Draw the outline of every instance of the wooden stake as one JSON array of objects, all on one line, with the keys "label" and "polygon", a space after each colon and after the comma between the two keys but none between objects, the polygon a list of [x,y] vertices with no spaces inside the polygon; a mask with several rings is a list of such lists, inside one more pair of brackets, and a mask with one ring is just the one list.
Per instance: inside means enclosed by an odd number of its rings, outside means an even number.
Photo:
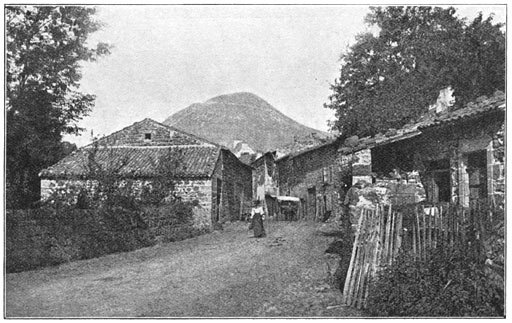
[{"label": "wooden stake", "polygon": [[417,234],[418,244],[417,243],[418,251],[418,255],[421,259],[422,258],[422,254],[421,237],[421,233],[419,220],[418,207],[415,207],[415,223],[417,230],[416,229]]},{"label": "wooden stake", "polygon": [[358,251],[359,237],[361,225],[363,218],[363,214],[361,211],[361,215],[358,222],[358,228],[356,229],[356,233],[353,245],[353,251],[352,249],[351,259],[345,282],[343,294],[343,303],[350,305],[349,303],[351,299],[350,294],[352,287],[353,283],[352,282],[354,274],[355,268],[355,262],[357,258]]},{"label": "wooden stake", "polygon": [[391,253],[392,243],[391,238],[392,240],[392,232],[393,220],[392,207],[391,204],[388,210],[388,219],[386,237],[386,246],[385,263],[388,264],[389,260],[389,254]]},{"label": "wooden stake", "polygon": [[416,258],[417,254],[416,237],[416,229],[415,222],[413,221],[411,221],[412,225],[412,244],[414,257]]},{"label": "wooden stake", "polygon": [[402,236],[403,232],[402,227],[402,214],[401,212],[397,212],[396,214],[397,218],[396,233],[396,242],[394,246],[394,252],[392,256],[392,262],[393,262],[396,256],[397,256],[402,243]]},{"label": "wooden stake", "polygon": [[395,230],[396,214],[393,213],[391,209],[390,208],[391,218],[391,223],[389,235],[389,246],[387,258],[387,264],[390,265],[391,265],[392,258],[394,246]]},{"label": "wooden stake", "polygon": [[376,267],[378,259],[378,240],[380,236],[380,211],[379,213],[380,206],[378,205],[376,209],[372,213],[372,229],[370,241],[370,245],[371,251],[369,260],[369,264],[367,274],[367,278],[364,297],[363,300],[363,307],[366,308],[366,305],[370,287],[370,284],[376,272]]},{"label": "wooden stake", "polygon": [[[354,278],[354,284],[352,290],[350,294],[350,305],[358,305],[356,304],[358,297],[358,293],[360,288],[362,273],[362,268],[364,264],[365,252],[365,247],[363,244],[366,239],[364,230],[362,231],[365,226],[361,226],[361,233],[360,238],[361,244],[358,245],[359,250],[357,259],[355,265],[356,274]],[[362,223],[366,224],[365,222]]]}]

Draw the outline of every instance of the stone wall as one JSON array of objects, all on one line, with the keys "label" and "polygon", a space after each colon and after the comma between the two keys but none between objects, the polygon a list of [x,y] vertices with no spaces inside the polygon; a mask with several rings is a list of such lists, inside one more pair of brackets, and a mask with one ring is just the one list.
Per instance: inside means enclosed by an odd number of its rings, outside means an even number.
[{"label": "stone wall", "polygon": [[[188,180],[176,180],[174,193],[178,196],[185,202],[193,202],[197,201],[197,205],[194,208],[194,228],[207,229],[211,227],[212,197],[212,181],[203,179],[190,179]],[[76,203],[76,196],[70,193],[78,191],[72,188],[85,187],[90,190],[94,189],[96,182],[89,180],[51,180],[43,179],[41,182],[41,192],[42,200],[47,200],[53,192],[60,191],[59,196],[67,196],[73,200],[69,201],[73,204]],[[134,190],[134,194],[138,194],[144,185],[151,185],[151,181],[147,180],[135,180],[131,182]]]},{"label": "stone wall", "polygon": [[181,180],[175,183],[175,192],[184,202],[192,202],[197,201],[197,206],[194,206],[194,227],[199,228],[210,228],[212,224],[211,218],[212,206],[212,180]]},{"label": "stone wall", "polygon": [[336,163],[337,147],[336,142],[328,145],[323,145],[316,149],[312,149],[300,154],[278,160],[277,164],[279,189],[281,195],[297,197],[301,199],[302,209],[300,213],[303,218],[311,220],[322,219],[329,211],[332,217],[338,216],[341,212],[341,176],[340,168]]},{"label": "stone wall", "polygon": [[492,162],[490,165],[492,173],[492,191],[494,202],[498,205],[504,205],[505,197],[505,186],[506,182],[505,173],[505,167],[506,163],[505,158],[505,124],[502,124],[501,128],[497,130],[493,137],[492,144]]},{"label": "stone wall", "polygon": [[76,260],[93,258],[112,253],[130,251],[153,245],[157,243],[181,240],[210,231],[205,227],[198,227],[182,221],[175,215],[180,206],[173,205],[157,208],[146,208],[140,212],[131,211],[123,209],[108,210],[88,209],[65,209],[61,210],[49,209],[7,210],[5,225],[5,252],[6,268],[8,272],[16,272],[34,269],[39,267],[54,265]]},{"label": "stone wall", "polygon": [[371,172],[372,174],[372,158],[370,149],[363,149],[358,151],[354,152],[352,162],[352,185],[360,181],[364,181],[368,183],[372,182]]}]

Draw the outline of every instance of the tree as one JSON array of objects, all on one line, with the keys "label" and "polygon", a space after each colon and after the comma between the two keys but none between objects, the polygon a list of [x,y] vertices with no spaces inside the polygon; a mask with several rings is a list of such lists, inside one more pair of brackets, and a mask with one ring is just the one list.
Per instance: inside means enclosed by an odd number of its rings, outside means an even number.
[{"label": "tree", "polygon": [[333,91],[324,107],[336,110],[336,119],[331,126],[345,137],[353,135],[364,136],[373,135],[391,128],[399,128],[409,122],[415,121],[428,110],[428,107],[436,101],[439,91],[449,86],[454,90],[456,109],[480,96],[493,94],[497,90],[505,91],[505,35],[501,30],[502,24],[493,24],[491,15],[485,20],[481,14],[470,23],[456,17],[454,8],[424,7],[372,7],[366,18],[368,24],[379,27],[380,31],[377,36],[367,33],[359,35],[355,44],[341,57],[342,63],[340,76],[331,87]]},{"label": "tree", "polygon": [[98,30],[101,25],[92,19],[96,9],[92,7],[68,6],[57,7],[47,6],[7,6],[5,10],[6,18],[6,66],[7,70],[6,83],[7,92],[6,101],[6,119],[7,123],[6,146],[6,201],[8,207],[26,207],[39,198],[39,182],[38,173],[44,168],[56,162],[69,147],[61,143],[62,135],[81,132],[76,123],[91,111],[95,96],[78,92],[81,77],[79,62],[84,61],[94,61],[99,57],[109,53],[109,45],[100,42],[95,48],[87,47],[86,42],[89,34]]}]

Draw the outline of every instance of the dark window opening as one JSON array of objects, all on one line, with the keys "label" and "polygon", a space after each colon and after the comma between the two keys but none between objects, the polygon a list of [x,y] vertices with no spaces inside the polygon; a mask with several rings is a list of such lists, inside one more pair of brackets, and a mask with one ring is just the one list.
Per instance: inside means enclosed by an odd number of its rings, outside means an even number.
[{"label": "dark window opening", "polygon": [[411,152],[412,148],[409,144],[400,144],[398,147],[396,144],[392,144],[381,147],[376,147],[371,150],[371,171],[379,178],[389,178],[393,172],[397,169],[404,172],[409,172],[415,170],[414,153]]},{"label": "dark window opening", "polygon": [[469,182],[469,196],[470,200],[475,200],[482,199],[486,198],[487,192],[487,155],[485,150],[475,152],[467,155],[467,170]]},{"label": "dark window opening", "polygon": [[151,140],[152,138],[152,137],[151,133],[145,133],[144,138],[146,140]]},{"label": "dark window opening", "polygon": [[426,189],[427,197],[429,201],[434,203],[443,202],[451,202],[451,183],[449,161],[448,159],[442,159],[428,162],[427,165],[428,180]]},{"label": "dark window opening", "polygon": [[435,188],[437,191],[437,201],[435,202],[450,202],[451,198],[450,175],[449,171],[440,171],[434,173],[434,182]]}]

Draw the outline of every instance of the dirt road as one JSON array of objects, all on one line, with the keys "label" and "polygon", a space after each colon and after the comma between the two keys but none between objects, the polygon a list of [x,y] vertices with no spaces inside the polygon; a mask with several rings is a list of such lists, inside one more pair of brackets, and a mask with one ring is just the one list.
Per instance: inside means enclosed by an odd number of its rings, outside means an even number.
[{"label": "dirt road", "polygon": [[335,259],[325,255],[324,251],[332,238],[317,234],[320,224],[309,222],[271,222],[267,229],[268,237],[259,239],[252,238],[245,223],[235,223],[225,226],[224,230],[180,242],[168,243],[127,253],[117,254],[90,260],[80,261],[40,270],[6,275],[5,286],[5,308],[7,317],[270,317],[274,316],[295,317],[352,317],[364,315],[359,311],[339,305],[341,293],[327,284],[327,260],[334,270]]}]

